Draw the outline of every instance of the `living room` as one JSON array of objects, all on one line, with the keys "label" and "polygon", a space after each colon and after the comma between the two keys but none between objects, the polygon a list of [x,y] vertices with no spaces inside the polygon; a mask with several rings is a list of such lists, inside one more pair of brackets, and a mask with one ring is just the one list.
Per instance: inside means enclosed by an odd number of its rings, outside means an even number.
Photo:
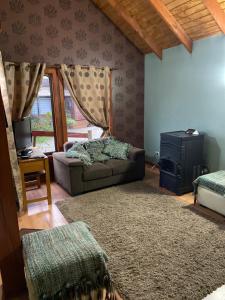
[{"label": "living room", "polygon": [[224,88],[225,48],[225,1],[207,0],[106,0],[59,0],[55,1],[25,0],[3,0],[0,9],[0,77],[1,99],[0,104],[1,158],[0,168],[5,171],[0,184],[0,294],[3,299],[199,299],[215,300],[225,299],[224,265],[225,167],[225,140],[221,129],[225,126],[223,111],[225,97]]}]

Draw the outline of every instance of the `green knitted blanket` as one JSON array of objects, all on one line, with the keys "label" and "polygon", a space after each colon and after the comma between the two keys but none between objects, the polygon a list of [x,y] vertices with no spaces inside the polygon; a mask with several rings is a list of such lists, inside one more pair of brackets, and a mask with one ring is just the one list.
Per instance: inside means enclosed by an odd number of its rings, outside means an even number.
[{"label": "green knitted blanket", "polygon": [[224,170],[220,170],[220,171],[215,172],[200,176],[193,182],[194,188],[194,192],[195,196],[197,194],[198,186],[206,187],[207,188],[223,196],[225,196],[225,172]]},{"label": "green knitted blanket", "polygon": [[37,299],[77,299],[82,295],[88,295],[95,289],[105,288],[109,292],[111,288],[111,279],[106,266],[107,256],[98,244],[92,235],[87,225],[83,222],[75,222],[70,224],[54,228],[54,229],[40,231],[24,235],[22,239],[26,278],[31,284]]}]

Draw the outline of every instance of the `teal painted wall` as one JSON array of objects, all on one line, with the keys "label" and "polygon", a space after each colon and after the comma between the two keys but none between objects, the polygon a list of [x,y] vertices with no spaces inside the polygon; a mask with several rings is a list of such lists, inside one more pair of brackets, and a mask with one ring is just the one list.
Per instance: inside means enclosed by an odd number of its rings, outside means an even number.
[{"label": "teal painted wall", "polygon": [[183,46],[180,46],[168,49],[163,52],[163,60],[161,61],[153,54],[146,55],[145,60],[145,105],[144,126],[145,148],[147,157],[152,159],[155,151],[159,151],[160,137],[161,132],[191,128],[195,128],[206,134],[204,149],[205,155],[205,159],[211,171],[219,169],[225,169],[225,36],[218,35],[213,37],[197,41],[194,44],[192,54],[189,54]]}]

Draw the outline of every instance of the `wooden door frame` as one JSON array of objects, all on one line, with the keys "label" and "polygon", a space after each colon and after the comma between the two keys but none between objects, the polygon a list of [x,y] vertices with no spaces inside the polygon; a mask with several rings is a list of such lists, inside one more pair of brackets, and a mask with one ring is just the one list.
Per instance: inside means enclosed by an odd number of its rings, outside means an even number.
[{"label": "wooden door frame", "polygon": [[3,299],[9,299],[22,293],[26,288],[22,250],[17,215],[16,202],[17,196],[13,179],[9,154],[6,130],[7,124],[2,97],[0,91],[0,131],[1,135],[0,144],[0,168],[4,174],[1,178],[0,183],[0,255],[0,267],[3,286]]},{"label": "wooden door frame", "polygon": [[55,68],[46,68],[45,72],[45,76],[46,75],[50,77],[51,88],[52,94],[52,101],[53,119],[55,134],[55,141],[56,151],[63,151],[63,145],[67,140],[67,136],[66,121],[65,109],[64,98],[64,94],[62,82],[62,79],[60,79],[60,75],[57,69]]},{"label": "wooden door frame", "polygon": [[62,138],[63,144],[68,141],[67,127],[66,118],[65,105],[64,88],[63,78],[61,74],[59,69],[57,69],[58,83],[58,87],[60,102],[61,112],[62,128],[62,132],[63,140]]}]

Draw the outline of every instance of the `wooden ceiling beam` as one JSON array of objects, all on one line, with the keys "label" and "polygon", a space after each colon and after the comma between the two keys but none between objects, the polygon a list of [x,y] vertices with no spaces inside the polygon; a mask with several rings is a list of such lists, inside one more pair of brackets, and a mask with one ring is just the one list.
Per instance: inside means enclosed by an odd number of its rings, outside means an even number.
[{"label": "wooden ceiling beam", "polygon": [[203,2],[213,17],[217,24],[220,28],[225,35],[225,15],[224,11],[221,7],[219,3],[215,0],[203,0]]},{"label": "wooden ceiling beam", "polygon": [[[191,54],[192,51],[193,43],[189,36],[187,34],[182,27],[177,21],[174,16],[173,16],[165,5],[162,1],[163,0],[148,0],[149,4],[154,8],[161,17],[171,30],[185,47]],[[210,1],[212,0],[208,0]]]},{"label": "wooden ceiling beam", "polygon": [[105,3],[106,3],[111,6],[111,7],[114,11],[116,13],[117,17],[121,19],[130,27],[134,30],[139,37],[140,39],[144,40],[144,41],[149,47],[158,57],[158,58],[162,59],[162,48],[160,48],[151,36],[145,34],[136,20],[133,18],[127,13],[124,10],[115,0],[106,0]]}]

